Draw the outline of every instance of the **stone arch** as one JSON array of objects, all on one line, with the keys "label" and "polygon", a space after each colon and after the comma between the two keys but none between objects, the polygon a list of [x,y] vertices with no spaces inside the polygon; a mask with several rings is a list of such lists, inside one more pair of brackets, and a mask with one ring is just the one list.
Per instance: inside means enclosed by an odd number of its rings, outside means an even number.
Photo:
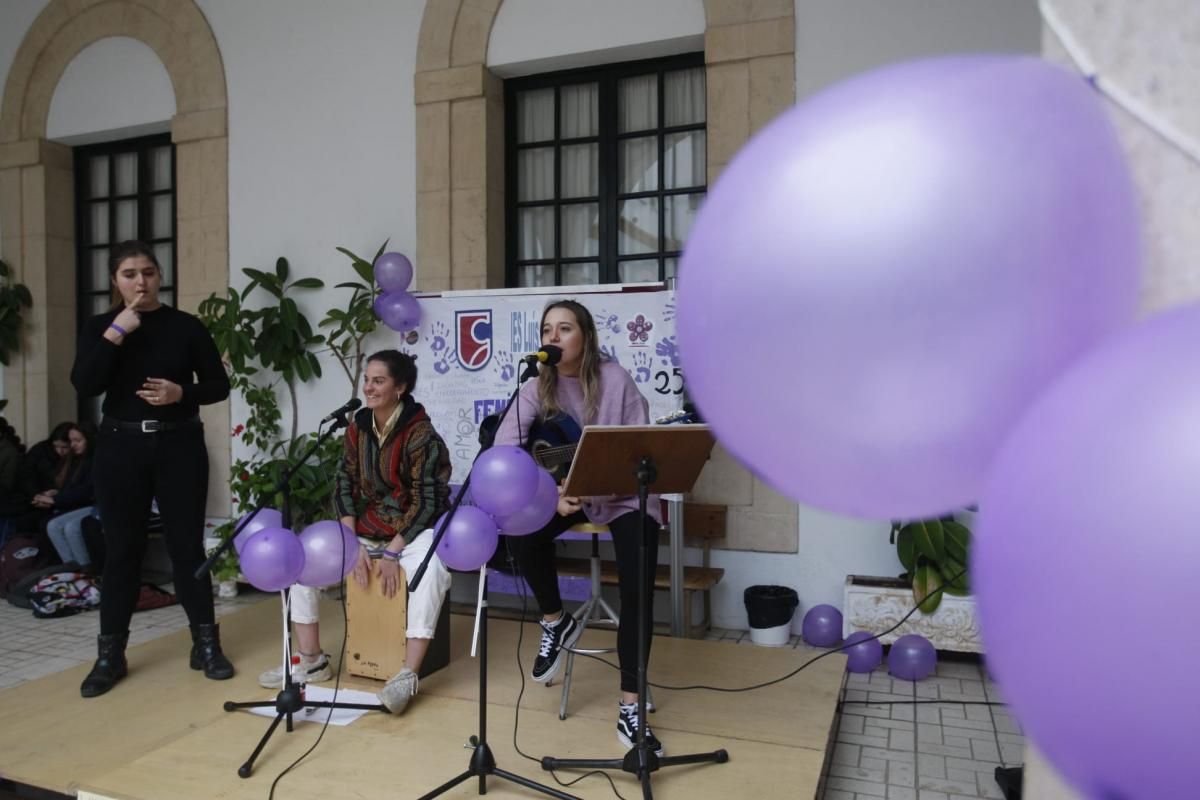
[{"label": "stone arch", "polygon": [[[466,289],[502,286],[504,278],[504,129],[503,83],[486,68],[489,37],[502,0],[427,0],[419,33],[414,90],[416,109],[418,282],[422,290]],[[705,45],[708,103],[708,173],[710,183],[752,133],[795,101],[794,0],[704,0],[706,22]]]},{"label": "stone arch", "polygon": [[[27,441],[44,437],[52,421],[75,418],[74,391],[68,381],[75,348],[75,255],[73,163],[70,148],[45,139],[50,102],[67,65],[84,48],[102,39],[121,35],[143,42],[159,56],[171,79],[178,111],[171,121],[171,136],[176,148],[177,253],[186,275],[178,294],[179,306],[192,311],[211,292],[223,292],[228,284],[228,177],[227,98],[223,62],[210,26],[193,0],[52,0],[34,22],[17,51],[0,103],[0,253],[35,296],[35,305],[28,317],[22,350],[4,373],[9,414]],[[222,435],[229,427],[228,404],[204,409],[205,420],[218,435],[210,437],[210,454],[214,468],[210,487],[209,510],[228,514],[229,439]]]}]

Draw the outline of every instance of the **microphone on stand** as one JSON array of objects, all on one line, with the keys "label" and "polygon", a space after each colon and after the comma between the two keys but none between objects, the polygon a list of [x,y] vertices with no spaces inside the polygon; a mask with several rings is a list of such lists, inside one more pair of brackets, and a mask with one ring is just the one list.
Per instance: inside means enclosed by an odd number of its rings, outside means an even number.
[{"label": "microphone on stand", "polygon": [[555,365],[561,361],[563,353],[562,348],[552,345],[544,345],[536,352],[525,356],[521,358],[521,362],[531,365],[535,365],[541,363],[551,366]]},{"label": "microphone on stand", "polygon": [[362,406],[362,400],[356,397],[350,400],[340,407],[322,419],[320,424],[324,424],[340,418],[346,414],[354,411]]}]

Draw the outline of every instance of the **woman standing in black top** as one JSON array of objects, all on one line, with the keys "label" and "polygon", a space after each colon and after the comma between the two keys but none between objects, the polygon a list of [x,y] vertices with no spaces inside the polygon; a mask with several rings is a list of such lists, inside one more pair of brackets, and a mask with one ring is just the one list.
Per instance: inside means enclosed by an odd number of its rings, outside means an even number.
[{"label": "woman standing in black top", "polygon": [[129,623],[140,589],[140,573],[152,500],[157,499],[173,569],[175,591],[189,618],[193,640],[189,665],[213,679],[231,678],[234,669],[221,650],[209,575],[197,580],[192,574],[205,558],[202,542],[208,479],[208,458],[197,408],[226,399],[231,388],[214,343],[201,322],[191,315],[160,303],[157,293],[163,276],[150,246],[134,240],[116,245],[108,268],[122,301],[116,308],[89,320],[81,333],[71,382],[87,398],[105,393],[95,460],[95,489],[108,553],[103,572],[98,659],[80,689],[85,698],[105,693],[128,672],[125,654]]}]

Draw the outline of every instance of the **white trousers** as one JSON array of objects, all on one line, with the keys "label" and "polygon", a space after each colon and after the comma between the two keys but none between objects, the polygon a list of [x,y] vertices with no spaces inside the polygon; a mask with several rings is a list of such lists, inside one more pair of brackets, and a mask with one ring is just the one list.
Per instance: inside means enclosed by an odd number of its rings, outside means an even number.
[{"label": "white trousers", "polygon": [[[451,584],[451,574],[435,552],[427,570],[416,590],[408,594],[406,638],[432,639],[440,611]],[[294,623],[309,624],[319,622],[318,600],[319,589],[297,585],[291,586],[291,618]],[[399,559],[399,564],[407,576],[411,576],[419,566],[429,549],[434,537],[434,529],[426,529],[404,548]],[[359,538],[361,542],[370,548],[378,547],[380,541]],[[352,573],[346,577],[346,581],[355,580]],[[372,574],[372,581],[378,580]]]}]

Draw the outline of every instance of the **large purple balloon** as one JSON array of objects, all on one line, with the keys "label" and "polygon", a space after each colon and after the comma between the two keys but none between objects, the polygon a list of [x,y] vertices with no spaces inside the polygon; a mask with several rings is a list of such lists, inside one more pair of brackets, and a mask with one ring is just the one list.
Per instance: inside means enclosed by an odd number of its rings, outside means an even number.
[{"label": "large purple balloon", "polygon": [[891,646],[888,656],[889,673],[895,677],[912,681],[922,680],[934,671],[937,659],[936,650],[928,640],[918,634],[906,634],[895,641]]},{"label": "large purple balloon", "polygon": [[397,252],[385,252],[378,257],[374,264],[374,275],[376,282],[384,292],[402,292],[407,289],[411,282],[413,275],[413,266],[407,257]]},{"label": "large purple balloon", "polygon": [[1200,696],[1181,688],[1191,685],[1200,656],[1200,636],[1187,620],[1200,606],[1200,521],[1200,371],[1197,367],[1200,307],[1193,306],[1155,317],[1104,344],[1072,368],[1029,410],[1000,451],[981,503],[972,558],[972,586],[976,592],[990,668],[1025,730],[1067,779],[1089,797],[1158,798],[1197,796],[1196,746],[1200,739]]},{"label": "large purple balloon", "polygon": [[[437,548],[437,553],[445,565],[451,569],[466,571],[477,570],[490,559],[495,552],[498,542],[498,530],[496,524],[488,514],[478,508],[459,506]],[[435,523],[435,530],[440,530],[445,514]]]},{"label": "large purple balloon", "polygon": [[881,663],[883,654],[883,646],[875,635],[866,631],[856,631],[846,638],[843,649],[847,656],[847,670],[856,673],[867,673],[872,671]]},{"label": "large purple balloon", "polygon": [[397,332],[403,332],[417,328],[420,323],[422,312],[418,300],[405,291],[398,291],[381,294],[375,301],[373,305],[374,312],[388,327]]},{"label": "large purple balloon", "polygon": [[353,531],[338,520],[323,520],[310,525],[302,531],[299,538],[305,554],[304,568],[297,582],[304,586],[321,587],[335,584],[352,571],[359,556],[359,543]]},{"label": "large purple balloon", "polygon": [[239,557],[241,571],[252,585],[264,591],[278,591],[295,583],[302,573],[305,563],[305,551],[297,536],[290,530],[278,527],[270,527],[257,531],[245,543]]},{"label": "large purple balloon", "polygon": [[512,536],[526,535],[539,530],[549,523],[556,513],[559,496],[557,483],[548,471],[539,468],[537,488],[533,497],[525,506],[513,514],[497,519],[498,526],[504,534]]},{"label": "large purple balloon", "polygon": [[519,447],[508,445],[500,445],[492,447],[481,454],[472,467],[470,491],[476,506],[497,517],[505,517],[521,510],[532,500],[539,487],[539,468],[530,455]]},{"label": "large purple balloon", "polygon": [[1097,94],[1083,78],[1030,56],[950,56],[894,66],[841,83],[781,115],[753,138],[719,176],[689,235],[679,277],[678,338],[688,388],[724,446],[758,475],[794,499],[832,511],[874,518],[922,518],[978,501],[988,466],[1004,434],[1040,389],[1087,348],[1131,319],[1139,296],[1139,248],[1134,190],[1115,131]]},{"label": "large purple balloon", "polygon": [[827,604],[821,604],[812,607],[805,613],[802,624],[802,637],[806,643],[819,647],[828,647],[839,643],[842,639],[843,617],[839,609]]},{"label": "large purple balloon", "polygon": [[241,524],[243,520],[251,517],[234,539],[234,549],[240,555],[246,541],[255,533],[265,528],[274,527],[283,527],[282,514],[277,510],[268,508],[260,509],[257,514],[250,512],[239,519],[237,525]]}]

